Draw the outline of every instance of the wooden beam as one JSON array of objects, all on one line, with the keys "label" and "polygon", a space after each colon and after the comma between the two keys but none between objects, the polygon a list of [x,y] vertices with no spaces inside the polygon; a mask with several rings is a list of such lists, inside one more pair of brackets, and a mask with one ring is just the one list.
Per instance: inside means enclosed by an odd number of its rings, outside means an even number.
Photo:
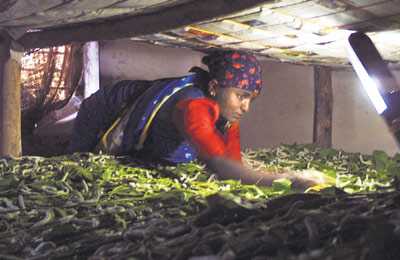
[{"label": "wooden beam", "polygon": [[0,41],[0,156],[20,157],[22,153],[21,134],[21,97],[20,74],[20,66],[18,58],[13,55],[10,55],[10,41],[2,39]]},{"label": "wooden beam", "polygon": [[321,147],[327,148],[332,146],[332,122],[333,100],[332,82],[331,75],[331,68],[323,66],[314,66],[314,80],[315,98],[314,117],[313,140],[314,144]]},{"label": "wooden beam", "polygon": [[18,43],[27,49],[38,48],[61,45],[73,42],[83,42],[105,40],[109,40],[132,37],[160,32],[180,27],[213,18],[230,14],[262,4],[272,0],[200,0],[196,0],[150,13],[143,14],[126,17],[111,18],[97,22],[85,23],[60,27],[27,33],[17,40]]}]

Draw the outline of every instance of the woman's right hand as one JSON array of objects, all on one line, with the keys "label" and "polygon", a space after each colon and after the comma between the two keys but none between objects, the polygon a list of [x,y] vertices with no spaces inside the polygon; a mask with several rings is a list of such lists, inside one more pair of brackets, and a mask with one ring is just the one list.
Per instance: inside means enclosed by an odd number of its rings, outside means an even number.
[{"label": "woman's right hand", "polygon": [[310,187],[321,185],[335,185],[335,179],[332,178],[327,176],[322,172],[313,169],[309,169],[307,170],[288,172],[285,173],[288,179],[292,181],[292,187],[296,189],[299,189],[304,190]]},{"label": "woman's right hand", "polygon": [[236,162],[219,157],[210,159],[207,163],[208,166],[216,172],[219,179],[232,179],[239,180],[245,184],[253,184],[265,186],[271,186],[275,180],[285,178],[291,180],[293,189],[305,190],[310,187],[317,186],[315,185],[329,184],[334,185],[335,183],[334,179],[328,177],[323,173],[319,171],[310,169],[301,171],[288,171],[278,172],[267,170],[259,170],[255,171]]}]

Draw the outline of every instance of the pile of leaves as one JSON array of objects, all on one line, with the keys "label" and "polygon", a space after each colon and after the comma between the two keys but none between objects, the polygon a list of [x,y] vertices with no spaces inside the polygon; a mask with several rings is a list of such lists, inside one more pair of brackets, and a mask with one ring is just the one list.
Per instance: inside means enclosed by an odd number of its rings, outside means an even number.
[{"label": "pile of leaves", "polygon": [[298,171],[314,169],[336,179],[336,187],[327,188],[320,193],[295,193],[288,181],[277,181],[270,187],[243,185],[236,180],[220,181],[200,163],[192,163],[175,166],[146,165],[128,158],[89,154],[78,154],[48,158],[31,156],[18,159],[0,158],[0,259],[217,259],[328,259],[366,259],[383,253],[397,256],[396,247],[389,251],[384,241],[399,241],[400,225],[400,197],[396,188],[399,175],[400,155],[390,157],[380,150],[370,155],[353,154],[331,149],[322,149],[307,145],[289,145],[267,150],[247,151],[244,156],[246,162],[256,169],[279,170],[289,169]]}]

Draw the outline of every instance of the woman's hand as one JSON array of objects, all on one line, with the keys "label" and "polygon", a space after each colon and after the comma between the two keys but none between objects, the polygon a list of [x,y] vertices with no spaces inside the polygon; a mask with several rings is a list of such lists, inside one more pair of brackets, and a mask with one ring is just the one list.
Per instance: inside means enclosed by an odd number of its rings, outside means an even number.
[{"label": "woman's hand", "polygon": [[292,183],[292,187],[295,189],[306,190],[307,188],[319,185],[335,185],[335,179],[327,176],[322,172],[312,169],[297,171],[289,171],[276,174],[269,172],[263,172],[267,175],[271,174],[277,176],[277,178],[285,178],[289,179]]}]

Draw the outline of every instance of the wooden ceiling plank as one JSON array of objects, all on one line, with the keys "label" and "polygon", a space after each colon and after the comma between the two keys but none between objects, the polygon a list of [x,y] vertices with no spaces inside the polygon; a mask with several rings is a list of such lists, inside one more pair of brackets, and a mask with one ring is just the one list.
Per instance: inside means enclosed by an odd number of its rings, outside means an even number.
[{"label": "wooden ceiling plank", "polygon": [[122,17],[89,23],[83,23],[75,25],[68,25],[61,27],[39,31],[29,32],[24,35],[16,41],[26,49],[39,48],[62,45],[72,42],[83,42],[105,40],[109,40],[132,37],[160,32],[199,22],[213,18],[223,16],[260,5],[272,1],[260,0],[249,0],[245,1],[241,0],[197,0],[164,9],[156,12],[127,17]]}]

